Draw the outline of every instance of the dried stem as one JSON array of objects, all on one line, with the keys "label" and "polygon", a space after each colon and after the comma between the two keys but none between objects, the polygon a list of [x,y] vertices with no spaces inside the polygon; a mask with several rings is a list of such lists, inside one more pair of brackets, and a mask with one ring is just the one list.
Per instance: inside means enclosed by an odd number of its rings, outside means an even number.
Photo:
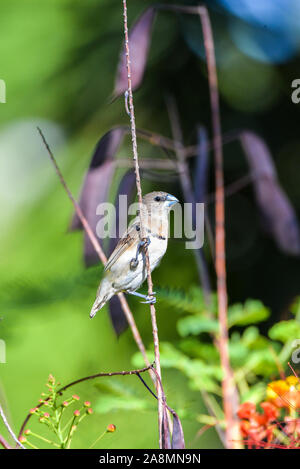
[{"label": "dried stem", "polygon": [[215,157],[216,202],[215,207],[216,236],[215,243],[215,262],[217,279],[218,306],[220,330],[219,344],[221,363],[223,374],[222,387],[223,403],[226,425],[226,448],[236,448],[237,446],[235,442],[239,442],[238,431],[238,424],[236,415],[237,397],[237,392],[234,383],[232,371],[229,358],[227,312],[226,264],[225,251],[225,211],[224,202],[225,198],[224,191],[223,160],[222,141],[218,88],[213,38],[210,20],[206,7],[199,7],[198,10],[202,27],[207,61],[209,87],[212,116],[213,142]]},{"label": "dried stem", "polygon": [[[81,209],[79,205],[73,196],[60,170],[53,154],[40,128],[38,126],[38,130],[45,146],[48,152],[49,156],[62,185],[71,201],[78,216],[90,240],[102,263],[105,264],[107,259],[95,235]],[[147,357],[146,350],[129,306],[123,293],[119,293],[118,296],[122,308],[132,332],[135,341],[144,359],[146,366],[150,367],[150,363]],[[149,373],[154,383],[155,382],[155,378],[152,372]]]},{"label": "dried stem", "polygon": [[[137,144],[135,118],[134,110],[133,97],[131,78],[130,53],[129,46],[128,23],[127,18],[127,5],[126,0],[123,0],[124,33],[125,39],[125,45],[126,63],[128,83],[128,104],[130,119],[132,143],[133,157],[136,179],[136,184],[140,213],[142,216],[143,210],[142,193],[140,176]],[[161,381],[161,372],[160,361],[159,344],[158,331],[156,317],[156,312],[154,304],[150,304],[150,309],[153,335],[155,359],[157,373]],[[156,388],[158,399],[158,415],[159,437],[159,447],[162,448],[162,418],[163,414],[162,395],[162,390],[157,379],[156,381]],[[153,285],[148,250],[146,245],[144,250],[147,275],[148,291],[149,296],[153,296]],[[146,237],[141,215],[140,220],[141,229],[140,232],[141,239],[147,238]]]},{"label": "dried stem", "polygon": [[[65,390],[75,385],[85,381],[90,380],[101,377],[122,376],[133,375],[137,375],[140,379],[140,374],[147,371],[151,369],[155,375],[153,365],[150,365],[142,369],[126,371],[114,372],[99,373],[78,379],[60,388],[57,392],[58,394],[62,394]],[[33,414],[29,413],[22,424],[21,428],[19,432],[19,438],[21,437],[26,426],[29,420]],[[44,403],[48,401],[50,397],[48,397],[42,402],[36,405],[36,409],[42,407]]]},{"label": "dried stem", "polygon": [[[172,129],[173,137],[176,143],[175,151],[178,162],[178,171],[182,189],[183,191],[185,202],[195,205],[196,203],[188,165],[186,160],[183,142],[183,137],[179,119],[178,111],[175,102],[173,98],[168,98],[167,104],[168,108],[169,117]],[[201,250],[197,249],[198,250],[193,250],[195,257],[198,273],[203,288],[205,304],[209,307],[211,304],[211,288],[209,276],[205,259]]]},{"label": "dried stem", "polygon": [[[3,421],[3,422],[9,433],[18,446],[23,449],[26,449],[18,439],[14,433],[10,426],[3,410],[2,406],[0,404],[0,415]],[[2,437],[1,443],[3,444],[5,441]]]},{"label": "dried stem", "polygon": [[1,434],[0,436],[0,445],[5,449],[13,449],[4,438]]}]

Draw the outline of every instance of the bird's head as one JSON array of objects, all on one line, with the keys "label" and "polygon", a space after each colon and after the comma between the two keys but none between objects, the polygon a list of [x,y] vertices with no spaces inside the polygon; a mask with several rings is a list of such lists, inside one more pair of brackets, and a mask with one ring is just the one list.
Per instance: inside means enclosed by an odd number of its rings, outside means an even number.
[{"label": "bird's head", "polygon": [[179,202],[177,198],[172,195],[165,192],[157,191],[146,194],[143,198],[143,202],[146,206],[148,211],[154,212],[163,212],[161,211],[169,212],[170,208],[175,204]]}]

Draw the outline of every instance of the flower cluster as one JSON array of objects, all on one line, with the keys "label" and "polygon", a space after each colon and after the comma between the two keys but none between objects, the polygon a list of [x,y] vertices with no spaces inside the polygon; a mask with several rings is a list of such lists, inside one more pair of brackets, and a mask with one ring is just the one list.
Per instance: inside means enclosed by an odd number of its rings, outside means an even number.
[{"label": "flower cluster", "polygon": [[34,438],[49,444],[57,448],[70,448],[72,438],[78,426],[85,417],[92,414],[91,402],[85,401],[80,407],[75,409],[70,412],[71,407],[80,400],[79,396],[75,394],[61,401],[59,387],[60,383],[56,382],[55,378],[50,374],[46,385],[48,388],[48,393],[42,393],[39,403],[36,407],[30,409],[29,413],[37,416],[40,423],[45,424],[54,435],[53,440],[46,438],[42,435],[35,433],[29,429],[26,429],[20,439],[21,442],[26,444],[32,448],[38,448],[27,437],[31,435]]},{"label": "flower cluster", "polygon": [[264,447],[293,448],[300,447],[300,419],[298,413],[300,406],[300,380],[295,376],[290,376],[285,379],[274,381],[268,384],[266,395],[266,401],[260,403],[261,412],[257,412],[255,403],[249,402],[242,403],[238,411],[238,416],[240,419],[240,429],[246,445],[250,448]]},{"label": "flower cluster", "polygon": [[246,441],[249,446],[253,445],[257,446],[259,442],[265,440],[269,443],[272,442],[274,429],[276,426],[275,422],[279,415],[278,409],[272,404],[268,402],[262,402],[260,405],[263,412],[259,414],[256,410],[256,405],[250,402],[245,402],[240,407],[238,411],[238,415],[241,420],[240,427],[241,432]]},{"label": "flower cluster", "polygon": [[293,376],[289,376],[284,380],[280,380],[274,381],[268,384],[267,391],[267,400],[273,403],[277,408],[298,409],[300,408],[300,381],[297,377],[292,375]]}]

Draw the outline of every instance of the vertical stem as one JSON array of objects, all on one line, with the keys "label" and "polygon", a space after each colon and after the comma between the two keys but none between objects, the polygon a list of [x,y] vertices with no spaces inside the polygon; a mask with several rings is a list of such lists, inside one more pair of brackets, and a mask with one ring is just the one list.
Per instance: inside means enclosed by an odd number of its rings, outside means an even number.
[{"label": "vertical stem", "polygon": [[[185,202],[194,205],[196,211],[196,201],[193,188],[188,165],[186,160],[185,149],[183,143],[183,137],[179,119],[178,111],[175,102],[173,98],[169,98],[167,103],[168,105],[169,116],[175,145],[175,152],[178,160],[177,165],[179,177],[184,197]],[[197,268],[204,294],[204,299],[207,307],[211,307],[211,289],[209,276],[205,259],[203,255],[203,251],[199,249],[193,251],[195,258]],[[193,215],[190,221],[192,225],[194,224]]]},{"label": "vertical stem", "polygon": [[[133,157],[136,179],[136,183],[139,207],[140,211],[140,224],[141,228],[140,233],[141,239],[146,238],[142,220],[143,207],[141,183],[140,176],[137,144],[133,96],[131,78],[131,71],[128,28],[127,11],[127,4],[126,0],[123,0],[124,33],[125,39],[125,45],[126,63],[128,83],[128,99],[131,130]],[[161,380],[160,354],[159,351],[159,344],[158,331],[156,317],[156,312],[154,304],[150,304],[150,310],[151,316],[153,337],[156,369],[159,377]],[[159,447],[162,448],[162,419],[163,415],[162,394],[162,390],[157,379],[156,381],[156,390],[158,398],[158,415],[159,437]],[[153,285],[148,251],[147,246],[144,251],[147,275],[148,291],[149,296],[153,296]]]},{"label": "vertical stem", "polygon": [[0,445],[5,449],[13,449],[4,438],[1,434],[0,436]]},{"label": "vertical stem", "polygon": [[224,409],[226,425],[226,444],[227,448],[233,448],[237,447],[236,442],[238,439],[238,427],[236,414],[237,394],[233,379],[233,375],[229,358],[227,312],[226,264],[225,249],[225,218],[224,195],[223,158],[218,89],[215,57],[213,35],[209,16],[206,7],[199,7],[200,20],[202,25],[207,63],[210,97],[212,116],[213,142],[215,157],[215,173],[216,193],[215,216],[216,229],[215,252],[215,262],[217,279],[218,306],[220,330],[219,344],[221,363],[223,373],[222,388]]},{"label": "vertical stem", "polygon": [[3,421],[3,422],[9,433],[18,446],[23,449],[26,449],[18,439],[11,428],[6,417],[1,405],[0,406],[0,415]]},{"label": "vertical stem", "polygon": [[[101,262],[105,265],[107,259],[95,235],[82,211],[80,206],[73,196],[64,178],[48,143],[41,129],[38,127],[38,131],[49,155],[51,161],[59,178],[62,185],[73,205],[76,213],[80,220],[84,229],[92,244]],[[118,296],[120,303],[127,320],[132,332],[135,341],[144,359],[146,366],[151,366],[147,356],[145,347],[131,311],[123,293],[119,293]],[[153,374],[149,372],[153,382],[155,382],[155,378]]]}]

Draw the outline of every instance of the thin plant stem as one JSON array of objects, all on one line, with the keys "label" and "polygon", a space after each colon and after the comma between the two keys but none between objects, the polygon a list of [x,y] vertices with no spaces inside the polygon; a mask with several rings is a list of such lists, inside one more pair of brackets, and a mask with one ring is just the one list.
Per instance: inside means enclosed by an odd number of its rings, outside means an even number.
[{"label": "thin plant stem", "polygon": [[104,437],[104,436],[107,432],[107,430],[106,430],[101,434],[100,435],[94,442],[94,443],[91,444],[93,445],[90,445],[89,449],[93,448],[98,441]]},{"label": "thin plant stem", "polygon": [[[137,143],[135,119],[131,78],[131,70],[130,57],[127,12],[127,4],[126,0],[123,0],[124,35],[125,39],[125,50],[128,85],[128,108],[130,117],[130,121],[132,142],[133,157],[136,181],[138,200],[141,215],[143,211],[142,193],[139,166]],[[156,312],[154,304],[150,304],[150,309],[152,326],[155,360],[157,373],[161,381],[161,374],[158,331],[156,316]],[[156,388],[158,399],[158,415],[159,437],[159,447],[162,448],[162,420],[163,416],[162,393],[162,389],[158,382],[156,382]],[[144,250],[147,275],[148,291],[149,296],[153,296],[153,285],[148,250],[146,245]],[[142,215],[140,217],[140,233],[141,239],[146,238],[144,227],[142,221]]]},{"label": "thin plant stem", "polygon": [[9,433],[18,446],[23,449],[26,449],[18,439],[11,428],[9,424],[5,414],[1,405],[0,406],[0,415],[3,421],[3,422]]},{"label": "thin plant stem", "polygon": [[63,441],[63,446],[67,449],[69,449],[71,442],[71,438],[73,431],[74,425],[76,418],[76,416],[74,416],[72,420],[72,422],[69,428],[69,431],[67,436],[64,442]]},{"label": "thin plant stem", "polygon": [[221,364],[223,374],[222,385],[223,403],[226,425],[225,437],[227,448],[237,448],[236,440],[239,441],[238,428],[238,423],[236,415],[238,400],[238,396],[229,359],[229,342],[227,318],[227,311],[228,301],[227,297],[226,276],[225,237],[225,205],[222,140],[218,87],[213,37],[210,19],[206,7],[200,6],[198,10],[202,27],[207,63],[209,87],[212,117],[213,138],[213,142],[215,158],[215,179],[216,187],[215,220],[216,226],[215,249],[215,263],[217,279],[218,308],[220,329],[219,344]]},{"label": "thin plant stem", "polygon": [[41,435],[35,433],[31,431],[30,430],[30,435],[31,435],[51,445],[55,446],[59,448],[60,446],[60,445],[46,438]]},{"label": "thin plant stem", "polygon": [[0,446],[1,444],[3,448],[6,449],[13,449],[13,447],[9,445],[9,444],[4,438],[1,434],[0,437]]},{"label": "thin plant stem", "polygon": [[217,279],[218,306],[220,330],[219,347],[223,375],[222,386],[223,404],[226,424],[225,443],[227,448],[241,448],[240,442],[239,427],[237,417],[238,395],[234,380],[233,373],[230,365],[228,341],[229,342],[227,319],[227,309],[228,303],[226,281],[225,222],[225,203],[223,164],[223,152],[218,87],[213,35],[211,24],[208,12],[206,6],[194,6],[168,5],[160,4],[158,7],[162,9],[180,12],[188,14],[195,14],[199,16],[202,27],[207,64],[210,99],[212,118],[213,140],[213,147],[215,159],[215,179],[216,185],[215,192],[216,196],[215,211],[216,230],[215,243],[215,264]]},{"label": "thin plant stem", "polygon": [[26,439],[26,443],[30,448],[38,450],[36,449],[40,449],[39,448],[27,440]]},{"label": "thin plant stem", "polygon": [[[185,201],[191,204],[196,204],[196,202],[191,179],[188,165],[186,159],[184,150],[182,130],[180,125],[178,112],[174,98],[168,98],[167,103],[168,110],[174,141],[177,142],[175,150],[177,158],[178,172]],[[211,306],[211,286],[206,262],[202,251],[198,249],[193,249],[199,277],[203,288],[205,304],[209,307]],[[193,218],[189,221],[193,224]]]},{"label": "thin plant stem", "polygon": [[[81,209],[80,206],[73,196],[59,168],[55,158],[43,133],[38,126],[38,131],[46,148],[52,163],[63,187],[72,203],[77,214],[81,222],[83,227],[87,234],[101,262],[105,265],[107,259],[95,235]],[[150,363],[148,359],[145,347],[135,321],[126,299],[123,293],[119,293],[118,296],[120,303],[127,320],[132,332],[135,341],[144,359],[145,363],[149,370]],[[154,383],[155,379],[150,371],[150,375]]]},{"label": "thin plant stem", "polygon": [[[103,377],[120,376],[134,375],[138,375],[151,369],[153,372],[153,365],[148,366],[141,369],[125,371],[115,372],[99,373],[78,379],[69,383],[58,390],[56,394],[60,395],[67,389],[73,386],[82,382],[94,379]],[[33,414],[32,413],[28,413],[20,429],[19,434],[19,438],[21,437],[27,424],[29,420]],[[35,408],[39,408],[43,406],[45,402],[46,402],[50,399],[49,395],[44,401],[39,403]]]}]

